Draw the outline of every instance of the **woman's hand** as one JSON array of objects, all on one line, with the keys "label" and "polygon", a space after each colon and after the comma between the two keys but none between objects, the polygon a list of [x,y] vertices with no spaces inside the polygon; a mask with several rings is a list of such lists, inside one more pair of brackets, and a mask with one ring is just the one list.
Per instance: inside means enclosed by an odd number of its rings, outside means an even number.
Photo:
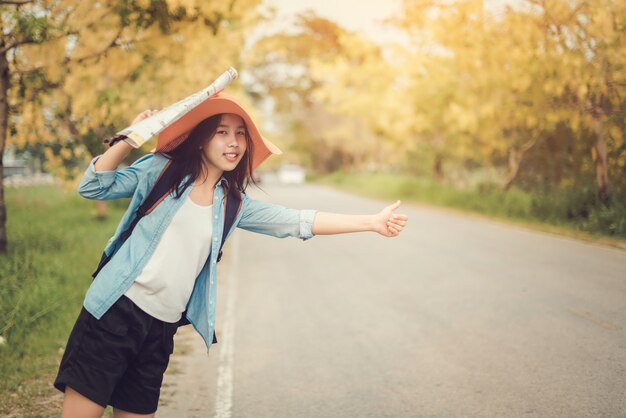
[{"label": "woman's hand", "polygon": [[160,110],[144,110],[144,111],[138,114],[134,119],[131,124],[132,125],[133,125],[157,113]]},{"label": "woman's hand", "polygon": [[[149,138],[142,138],[139,136],[134,136],[133,138],[129,137],[125,138],[124,141],[131,146],[136,149],[140,148]],[[136,116],[134,120],[132,121],[131,126],[143,120],[148,118],[158,112],[158,110],[145,110]]]},{"label": "woman's hand", "polygon": [[384,236],[389,237],[394,237],[399,235],[407,224],[408,219],[407,215],[393,213],[400,206],[401,202],[400,199],[393,204],[385,208],[375,216],[374,231],[379,233]]}]

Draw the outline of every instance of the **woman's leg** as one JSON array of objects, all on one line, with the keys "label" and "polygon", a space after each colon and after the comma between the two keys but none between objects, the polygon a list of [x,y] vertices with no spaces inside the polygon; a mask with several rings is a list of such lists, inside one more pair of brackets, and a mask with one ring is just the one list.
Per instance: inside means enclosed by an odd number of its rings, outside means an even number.
[{"label": "woman's leg", "polygon": [[153,418],[155,417],[155,413],[147,414],[138,414],[129,412],[114,408],[114,412],[113,417],[116,418]]},{"label": "woman's leg", "polygon": [[65,393],[62,410],[61,418],[97,418],[101,418],[105,408],[89,399],[67,386],[65,389]]}]

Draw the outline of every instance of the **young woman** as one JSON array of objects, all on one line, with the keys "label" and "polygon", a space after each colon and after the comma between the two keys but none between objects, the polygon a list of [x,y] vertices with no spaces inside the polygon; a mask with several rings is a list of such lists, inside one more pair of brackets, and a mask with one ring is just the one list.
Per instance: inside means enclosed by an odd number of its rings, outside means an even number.
[{"label": "young woman", "polygon": [[[174,139],[126,168],[115,170],[136,143],[131,140],[118,142],[90,163],[78,189],[82,196],[93,199],[111,199],[131,197],[131,202],[105,252],[113,257],[96,275],[86,294],[83,307],[69,338],[54,386],[65,393],[62,417],[99,417],[107,405],[112,405],[116,417],[155,416],[163,377],[173,348],[173,338],[178,326],[189,321],[200,334],[209,348],[215,341],[216,269],[224,224],[225,198],[232,189],[241,192],[241,206],[232,226],[278,237],[294,236],[305,240],[317,235],[372,231],[388,237],[396,237],[406,225],[407,216],[393,213],[399,207],[399,201],[374,215],[347,215],[292,209],[251,199],[244,193],[252,172],[268,155],[281,152],[262,136],[246,111],[233,99],[221,94],[209,99],[170,128],[168,135]],[[138,222],[129,237],[123,243],[121,237],[169,161],[174,167],[170,193],[147,215]],[[133,124],[149,116],[156,111],[145,111],[136,117]]]}]

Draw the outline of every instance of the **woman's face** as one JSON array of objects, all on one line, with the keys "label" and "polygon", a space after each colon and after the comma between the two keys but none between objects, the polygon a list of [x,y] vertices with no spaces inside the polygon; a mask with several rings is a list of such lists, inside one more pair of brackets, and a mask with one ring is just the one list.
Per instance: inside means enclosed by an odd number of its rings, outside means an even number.
[{"label": "woman's face", "polygon": [[224,114],[221,118],[214,136],[207,141],[202,148],[203,158],[205,162],[224,172],[234,170],[243,157],[247,147],[245,123],[240,116],[233,114]]}]

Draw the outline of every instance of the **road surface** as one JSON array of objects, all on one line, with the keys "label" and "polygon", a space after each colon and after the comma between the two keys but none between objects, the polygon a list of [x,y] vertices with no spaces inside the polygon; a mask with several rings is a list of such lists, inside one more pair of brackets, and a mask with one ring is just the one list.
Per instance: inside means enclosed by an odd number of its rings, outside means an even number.
[{"label": "road surface", "polygon": [[[343,417],[626,417],[626,252],[446,211],[419,206],[404,206],[401,210],[410,216],[409,225],[400,238],[388,239],[372,233],[317,237],[305,242],[292,238],[280,240],[239,230],[228,242],[220,270],[218,297],[218,340],[209,357],[199,337],[188,326],[179,332],[176,351],[167,374],[158,417]],[[310,185],[282,187],[268,185],[254,197],[298,208],[309,208],[346,213],[374,213],[389,203],[356,197],[324,187]]]}]

